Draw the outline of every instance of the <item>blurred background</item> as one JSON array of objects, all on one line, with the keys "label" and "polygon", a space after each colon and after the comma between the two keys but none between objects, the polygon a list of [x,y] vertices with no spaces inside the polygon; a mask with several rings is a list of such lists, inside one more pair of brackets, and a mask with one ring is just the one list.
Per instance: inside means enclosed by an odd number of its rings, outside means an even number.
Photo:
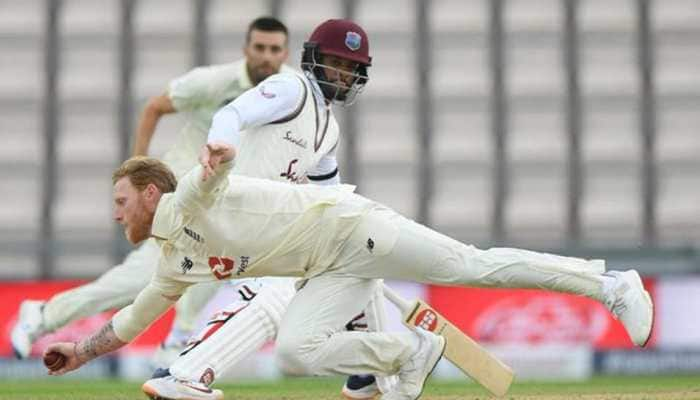
[{"label": "blurred background", "polygon": [[[336,0],[0,0],[0,317],[0,377],[42,375],[40,361],[13,361],[7,339],[22,298],[42,298],[95,277],[122,259],[130,248],[111,219],[111,170],[129,155],[134,125],[147,98],[164,92],[169,81],[197,65],[224,63],[241,58],[247,24],[260,15],[276,15],[290,28],[290,65],[298,67],[302,43],[316,25],[328,18],[346,17],[356,20],[369,33],[372,64],[369,84],[354,106],[337,112],[341,127],[340,173],[345,182],[356,184],[359,192],[462,241],[483,247],[508,246],[609,260],[608,268],[639,268],[657,304],[657,320],[650,350],[633,350],[621,327],[599,305],[579,298],[528,291],[486,291],[391,283],[406,295],[424,297],[473,337],[489,346],[527,378],[585,378],[595,373],[699,373],[700,365],[700,283],[700,55],[700,1],[692,0]],[[171,314],[118,357],[108,358],[77,375],[141,377],[148,369],[142,361],[166,332]],[[166,117],[158,127],[151,153],[158,156],[166,150],[182,125],[179,117]],[[268,347],[252,360],[256,366],[232,375],[270,379],[278,375]],[[104,322],[109,314],[76,323],[55,334],[78,338]],[[437,373],[444,378],[460,376],[446,364]],[[38,342],[36,355],[47,342]]]}]

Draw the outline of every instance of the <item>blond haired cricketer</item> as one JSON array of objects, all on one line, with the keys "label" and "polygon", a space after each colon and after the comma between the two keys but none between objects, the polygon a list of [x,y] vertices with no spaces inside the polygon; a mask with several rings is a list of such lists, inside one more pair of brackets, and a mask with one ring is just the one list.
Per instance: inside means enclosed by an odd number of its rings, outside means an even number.
[{"label": "blond haired cricketer", "polygon": [[211,142],[202,148],[199,164],[178,183],[163,162],[148,158],[128,159],[114,174],[114,219],[124,226],[127,239],[135,244],[153,236],[160,246],[161,261],[149,285],[138,295],[134,303],[121,310],[99,332],[77,343],[55,343],[47,349],[65,354],[67,363],[52,375],[62,375],[99,356],[123,347],[170,307],[191,284],[250,276],[293,276],[305,279],[305,284],[297,291],[283,318],[277,339],[277,360],[284,371],[292,375],[373,374],[380,376],[398,374],[400,382],[382,399],[417,399],[423,391],[424,382],[444,352],[444,339],[426,331],[393,333],[344,331],[343,325],[366,306],[380,277],[444,285],[543,289],[582,295],[603,303],[624,325],[633,342],[642,347],[650,337],[654,307],[635,270],[605,272],[604,261],[579,259],[510,248],[479,249],[462,243],[412,221],[381,204],[353,193],[352,185],[327,186],[293,185],[228,174],[235,164],[235,146],[224,142]]}]

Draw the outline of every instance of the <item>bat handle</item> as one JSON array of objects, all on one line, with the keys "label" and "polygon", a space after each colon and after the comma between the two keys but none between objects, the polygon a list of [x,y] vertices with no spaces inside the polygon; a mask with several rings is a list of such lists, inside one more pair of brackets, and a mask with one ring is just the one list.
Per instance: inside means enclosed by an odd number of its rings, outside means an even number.
[{"label": "bat handle", "polygon": [[411,303],[403,298],[395,291],[383,283],[383,288],[384,296],[397,307],[400,311],[404,312],[410,309]]}]

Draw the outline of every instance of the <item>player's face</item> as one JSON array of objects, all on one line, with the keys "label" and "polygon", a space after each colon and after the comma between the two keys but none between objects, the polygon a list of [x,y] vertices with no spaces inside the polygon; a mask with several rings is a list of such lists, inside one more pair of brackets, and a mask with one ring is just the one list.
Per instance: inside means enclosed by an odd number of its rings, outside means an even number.
[{"label": "player's face", "polygon": [[282,65],[288,57],[287,38],[284,32],[273,31],[273,32],[256,30],[254,28],[250,33],[250,38],[243,50],[247,60],[247,70],[253,84],[256,85],[271,75],[278,73]]},{"label": "player's face", "polygon": [[130,243],[135,244],[147,239],[150,235],[152,223],[154,215],[154,207],[150,207],[146,192],[149,188],[142,191],[135,188],[128,177],[123,177],[115,183],[113,190],[113,195],[114,205],[113,216],[116,222],[123,225],[126,238]]},{"label": "player's face", "polygon": [[321,56],[321,62],[324,66],[324,72],[328,81],[329,82],[337,85],[346,90],[350,88],[355,78],[354,74],[359,64],[356,62],[332,55],[326,55]]}]

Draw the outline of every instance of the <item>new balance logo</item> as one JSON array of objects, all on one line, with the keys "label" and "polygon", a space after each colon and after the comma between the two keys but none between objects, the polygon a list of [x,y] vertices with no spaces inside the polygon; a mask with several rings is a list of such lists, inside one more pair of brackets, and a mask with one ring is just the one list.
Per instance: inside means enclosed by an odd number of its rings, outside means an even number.
[{"label": "new balance logo", "polygon": [[184,259],[181,264],[182,273],[185,274],[189,271],[190,271],[193,266],[193,264],[192,260],[187,257],[184,257]]}]

